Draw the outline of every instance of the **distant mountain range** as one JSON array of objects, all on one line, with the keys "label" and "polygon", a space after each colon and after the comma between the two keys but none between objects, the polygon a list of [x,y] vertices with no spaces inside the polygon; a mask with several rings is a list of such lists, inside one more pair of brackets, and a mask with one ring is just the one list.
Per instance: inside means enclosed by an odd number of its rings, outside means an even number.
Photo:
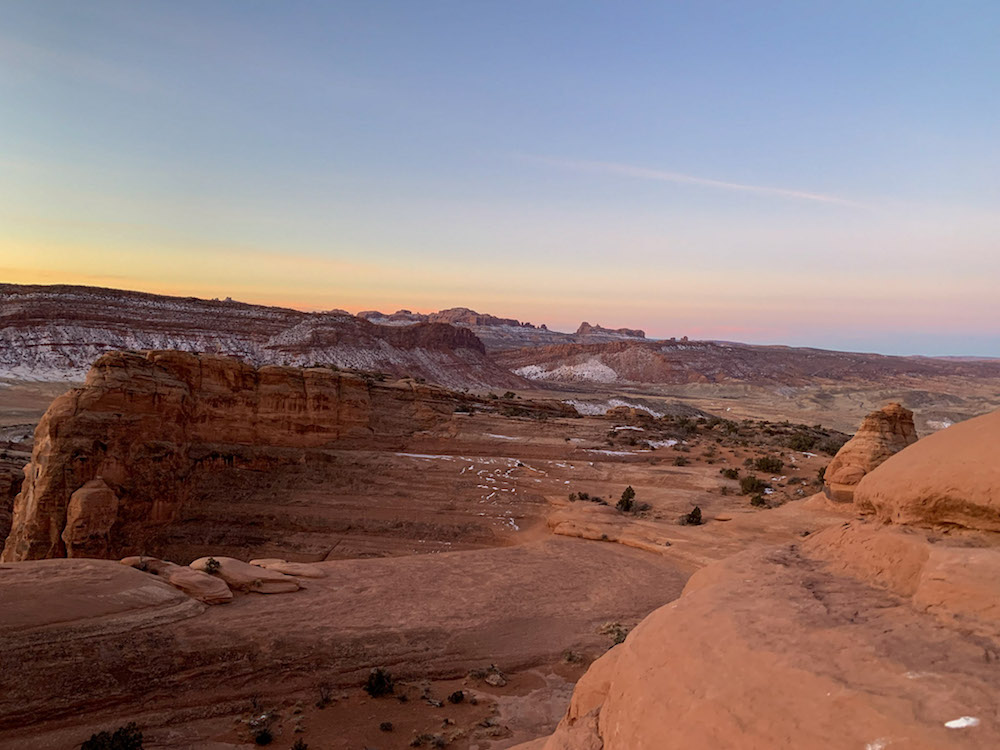
[{"label": "distant mountain range", "polygon": [[560,333],[541,326],[458,307],[424,315],[403,310],[388,314],[368,310],[356,316],[344,311],[309,312],[237,302],[174,297],[84,286],[31,286],[0,284],[0,377],[51,381],[82,380],[93,360],[108,350],[172,349],[233,355],[254,364],[327,365],[419,378],[453,388],[490,389],[560,386],[707,383],[735,382],[762,385],[795,386],[828,382],[883,383],[953,376],[976,379],[1000,377],[1000,360],[889,356],[800,348],[686,340],[648,340],[641,329],[608,329],[584,322],[575,333]]}]

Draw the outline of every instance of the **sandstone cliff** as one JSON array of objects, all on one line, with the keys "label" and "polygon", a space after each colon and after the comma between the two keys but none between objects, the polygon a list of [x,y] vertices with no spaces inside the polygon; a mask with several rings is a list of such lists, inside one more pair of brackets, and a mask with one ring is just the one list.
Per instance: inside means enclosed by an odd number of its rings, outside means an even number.
[{"label": "sandstone cliff", "polygon": [[855,489],[862,478],[892,456],[918,440],[913,419],[913,412],[894,402],[866,416],[853,438],[840,449],[825,471],[824,480],[824,492],[830,499],[840,502],[853,502]]},{"label": "sandstone cliff", "polygon": [[116,557],[148,551],[142,548],[159,530],[177,520],[185,503],[206,474],[240,462],[253,471],[305,461],[304,452],[349,440],[353,448],[376,442],[382,445],[449,419],[457,404],[453,393],[408,381],[385,383],[326,368],[254,367],[233,358],[175,352],[123,353],[104,354],[93,366],[84,385],[55,400],[37,427],[32,455],[14,508],[12,529],[2,556],[7,561],[66,556]]}]

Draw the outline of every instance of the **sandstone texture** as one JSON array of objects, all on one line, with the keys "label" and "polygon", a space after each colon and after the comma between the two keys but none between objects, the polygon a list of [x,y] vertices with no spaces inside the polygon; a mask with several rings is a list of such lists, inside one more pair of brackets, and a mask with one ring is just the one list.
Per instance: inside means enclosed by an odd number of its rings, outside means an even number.
[{"label": "sandstone texture", "polygon": [[155,558],[140,556],[132,556],[121,559],[122,564],[159,577],[167,583],[199,601],[208,604],[219,604],[231,602],[233,594],[226,582],[220,577],[210,575],[204,572]]},{"label": "sandstone texture", "polygon": [[[302,450],[317,449],[349,439],[354,447],[391,441],[451,418],[456,398],[447,392],[411,382],[385,383],[325,368],[304,369],[268,366],[257,369],[233,358],[172,352],[150,352],[144,355],[119,352],[106,354],[95,363],[84,386],[55,400],[36,429],[32,459],[14,508],[12,529],[2,555],[5,561],[67,556],[119,557],[143,551],[143,542],[159,529],[177,520],[200,475],[241,461],[258,468],[303,461]],[[241,445],[257,449],[248,453]]]},{"label": "sandstone texture", "polygon": [[300,584],[292,577],[278,571],[254,565],[229,557],[210,557],[206,556],[198,559],[189,564],[191,569],[213,574],[224,581],[233,590],[265,594],[288,593],[299,590]]},{"label": "sandstone texture", "polygon": [[878,519],[895,523],[962,527],[1000,532],[1000,410],[955,425],[925,438],[889,459],[860,482],[855,492],[855,504],[863,510],[874,513]]},{"label": "sandstone texture", "polygon": [[[741,554],[694,574],[680,599],[657,610],[631,632],[625,642],[594,663],[578,683],[569,709],[554,735],[539,747],[545,750],[663,750],[697,748],[807,748],[842,749],[903,747],[918,750],[996,747],[1000,737],[996,702],[998,642],[945,627],[906,601],[847,577],[834,575],[791,546]],[[980,725],[959,730],[945,725],[967,715],[976,718]]]},{"label": "sandstone texture", "polygon": [[257,566],[282,573],[286,575],[307,578],[320,578],[325,577],[326,573],[321,567],[313,564],[290,562],[282,559],[272,558],[250,560],[250,565]]},{"label": "sandstone texture", "polygon": [[892,403],[867,415],[852,439],[843,446],[826,469],[824,477],[824,490],[831,499],[840,502],[853,502],[855,489],[862,478],[889,458],[918,440],[912,412],[898,404]]}]

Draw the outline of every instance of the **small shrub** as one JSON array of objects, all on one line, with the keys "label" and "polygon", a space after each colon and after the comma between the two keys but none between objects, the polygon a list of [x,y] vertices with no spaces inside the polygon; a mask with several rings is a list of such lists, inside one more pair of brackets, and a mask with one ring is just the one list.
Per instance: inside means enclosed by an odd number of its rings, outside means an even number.
[{"label": "small shrub", "polygon": [[673,465],[678,466],[686,466],[689,462],[687,458],[683,456],[678,456],[673,460]]},{"label": "small shrub", "polygon": [[298,738],[291,747],[291,750],[308,750],[308,744],[304,742],[301,738]]},{"label": "small shrub", "polygon": [[461,690],[457,690],[450,694],[447,698],[448,702],[454,704],[458,704],[463,702],[465,698],[464,692]]},{"label": "small shrub", "polygon": [[820,468],[817,472],[817,477],[820,483],[823,483],[825,480],[825,474],[827,467],[825,466]]},{"label": "small shrub", "polygon": [[210,557],[205,564],[205,572],[209,573],[214,575],[218,573],[221,568],[221,563],[213,557]]},{"label": "small shrub", "polygon": [[753,495],[750,500],[751,506],[756,507],[766,507],[767,503],[763,494],[758,493]]},{"label": "small shrub", "polygon": [[816,450],[832,456],[837,453],[847,440],[847,438],[842,438],[831,437],[821,440],[816,446]]},{"label": "small shrub", "polygon": [[329,686],[325,684],[319,685],[319,697],[315,704],[316,708],[322,709],[326,708],[331,702],[332,698]]},{"label": "small shrub", "polygon": [[82,743],[81,750],[143,750],[143,736],[135,723],[131,722],[117,729],[112,733],[105,731],[93,734],[88,740]]},{"label": "small shrub", "polygon": [[578,495],[579,499],[583,501],[587,501],[591,499],[589,493],[585,492],[579,492]]},{"label": "small shrub", "polygon": [[265,746],[271,744],[274,738],[270,728],[271,727],[265,726],[254,731],[253,740],[259,746]]},{"label": "small shrub", "polygon": [[511,400],[516,398],[516,394],[512,391],[508,391],[503,394],[502,398],[506,400]]},{"label": "small shrub", "polygon": [[379,697],[394,692],[394,682],[390,673],[382,668],[373,668],[370,673],[363,689],[372,697]]},{"label": "small shrub", "polygon": [[570,502],[576,502],[578,498],[577,494],[575,493],[569,493],[569,494],[568,498]]},{"label": "small shrub", "polygon": [[598,634],[609,636],[612,640],[614,645],[621,644],[626,638],[630,629],[618,622],[607,622],[598,629]]},{"label": "small shrub", "polygon": [[783,461],[778,458],[770,456],[757,458],[754,462],[754,467],[759,471],[773,473],[780,472],[784,465]]},{"label": "small shrub", "polygon": [[394,728],[392,722],[385,721],[380,723],[379,727],[380,731],[385,732],[392,732]]},{"label": "small shrub", "polygon": [[811,451],[816,445],[818,438],[807,433],[796,433],[789,438],[788,443],[788,447],[796,451]]},{"label": "small shrub", "polygon": [[680,520],[682,525],[701,525],[703,522],[702,513],[699,506],[695,506],[693,510],[688,513],[683,515]]},{"label": "small shrub", "polygon": [[737,480],[739,477],[739,469],[735,468],[724,468],[720,469],[720,473],[724,478],[733,480]]},{"label": "small shrub", "polygon": [[619,511],[627,513],[633,511],[635,507],[635,496],[636,494],[633,488],[629,484],[624,490],[616,506]]},{"label": "small shrub", "polygon": [[753,475],[748,475],[741,478],[740,481],[741,494],[747,495],[761,492],[767,487],[766,483],[761,480],[757,477]]}]

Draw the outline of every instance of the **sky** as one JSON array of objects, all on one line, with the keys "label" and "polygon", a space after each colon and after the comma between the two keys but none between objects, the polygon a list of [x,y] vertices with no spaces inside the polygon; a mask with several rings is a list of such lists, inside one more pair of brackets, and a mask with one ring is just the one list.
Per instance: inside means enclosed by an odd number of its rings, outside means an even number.
[{"label": "sky", "polygon": [[573,331],[581,320],[613,327],[640,327],[656,337],[684,336],[901,354],[1000,356],[1000,5],[994,0],[567,2],[174,0],[0,1],[0,282],[74,283],[319,309],[428,311],[459,306]]}]

